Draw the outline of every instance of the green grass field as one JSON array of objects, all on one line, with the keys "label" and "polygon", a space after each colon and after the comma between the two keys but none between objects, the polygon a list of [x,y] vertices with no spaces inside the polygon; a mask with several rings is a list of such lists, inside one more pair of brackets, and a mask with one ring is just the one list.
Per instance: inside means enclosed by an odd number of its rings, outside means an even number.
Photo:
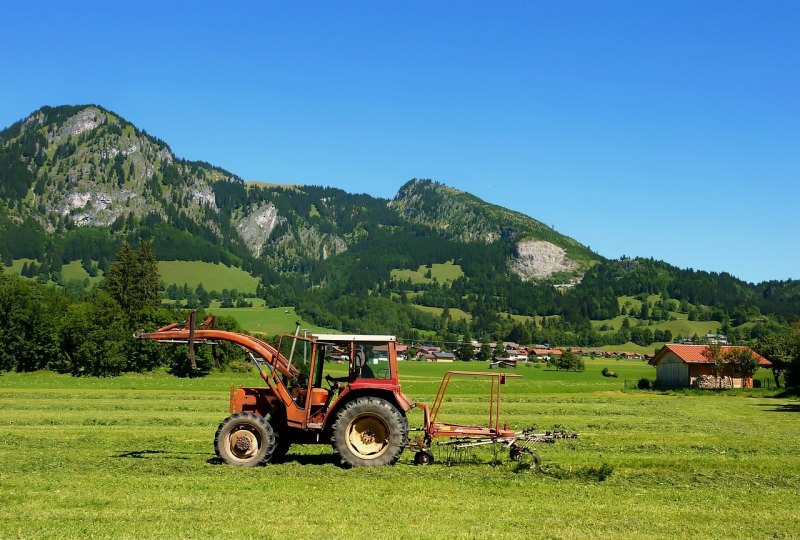
[{"label": "green grass field", "polygon": [[[674,336],[680,335],[686,337],[690,337],[696,333],[699,336],[704,336],[709,333],[714,333],[720,328],[720,323],[716,321],[689,321],[685,314],[681,315],[681,319],[670,321],[661,321],[648,326],[651,330],[670,330]],[[614,329],[609,332],[617,331],[622,327],[622,323],[625,318],[624,316],[619,316],[612,319],[600,320],[595,320],[591,321],[592,326],[599,330],[605,323]],[[634,318],[631,318],[631,327],[637,326],[637,320]]]},{"label": "green grass field", "polygon": [[[413,284],[430,283],[435,279],[440,283],[446,283],[451,282],[464,275],[460,265],[453,264],[453,260],[445,263],[433,263],[430,268],[422,264],[417,270],[403,269],[395,269],[391,271],[391,276],[393,280],[402,281],[410,279]],[[431,273],[431,278],[424,276],[429,269]]]},{"label": "green grass field", "polygon": [[[464,319],[468,321],[472,321],[472,315],[458,308],[449,308],[450,317],[454,320],[459,320]],[[434,307],[430,306],[425,306],[417,304],[412,304],[413,307],[420,310],[440,317],[444,310],[443,308]]]},{"label": "green grass field", "polygon": [[197,261],[159,261],[159,271],[163,282],[167,285],[174,284],[181,286],[186,282],[193,290],[200,282],[208,290],[235,289],[242,293],[255,294],[259,280],[243,270],[236,267],[230,267],[217,263],[209,263]]},{"label": "green grass field", "polygon": [[256,332],[270,335],[295,332],[295,321],[301,320],[301,329],[307,329],[313,332],[330,332],[331,330],[310,323],[299,318],[293,307],[265,308],[261,307],[243,308],[212,308],[208,312],[217,315],[229,316],[237,320],[246,332]]},{"label": "green grass field", "polygon": [[25,264],[29,264],[35,260],[32,259],[13,259],[11,267],[5,267],[7,272],[17,274],[21,274],[22,269]]},{"label": "green grass field", "polygon": [[81,261],[75,260],[62,266],[62,276],[65,283],[74,280],[83,281],[88,278],[90,284],[92,285],[100,283],[103,279],[103,271],[99,269],[96,276],[91,277],[81,265]]},{"label": "green grass field", "polygon": [[[227,415],[229,384],[259,385],[256,374],[216,373],[199,380],[179,380],[161,372],[107,379],[79,379],[46,373],[0,375],[0,536],[4,538],[359,538],[692,538],[797,538],[800,534],[800,402],[770,396],[764,391],[723,393],[622,391],[622,379],[652,375],[652,368],[641,362],[590,360],[584,373],[563,373],[535,367],[510,370],[523,376],[504,385],[504,418],[514,427],[561,425],[580,433],[580,439],[537,447],[544,463],[540,472],[517,468],[502,452],[499,465],[487,448],[448,467],[441,448],[433,448],[440,461],[428,467],[414,467],[409,451],[395,467],[347,470],[338,467],[328,446],[295,446],[286,462],[252,470],[215,464],[212,441],[217,424]],[[469,380],[453,386],[441,413],[446,421],[484,423],[487,412],[486,388]],[[485,369],[484,365],[400,363],[404,390],[413,399],[430,403],[445,369]],[[620,380],[600,377],[602,366],[618,371]],[[420,412],[409,413],[412,427],[421,424]]]}]

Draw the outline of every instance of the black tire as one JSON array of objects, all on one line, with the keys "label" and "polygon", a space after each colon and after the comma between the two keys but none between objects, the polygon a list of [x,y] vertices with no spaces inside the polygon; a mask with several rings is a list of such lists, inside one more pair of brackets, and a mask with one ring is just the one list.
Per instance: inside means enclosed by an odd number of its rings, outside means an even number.
[{"label": "black tire", "polygon": [[339,413],[333,425],[331,441],[334,450],[340,457],[342,464],[356,467],[392,465],[398,461],[407,443],[407,421],[404,415],[388,401],[373,397],[361,397],[347,403]]},{"label": "black tire", "polygon": [[434,463],[434,457],[433,453],[429,450],[420,450],[415,454],[414,459],[414,464],[420,466],[430,465]]},{"label": "black tire", "polygon": [[263,465],[267,463],[273,455],[277,441],[273,428],[265,418],[259,415],[247,412],[234,414],[225,419],[219,426],[215,435],[214,444],[216,454],[218,458],[231,465],[245,467]]}]

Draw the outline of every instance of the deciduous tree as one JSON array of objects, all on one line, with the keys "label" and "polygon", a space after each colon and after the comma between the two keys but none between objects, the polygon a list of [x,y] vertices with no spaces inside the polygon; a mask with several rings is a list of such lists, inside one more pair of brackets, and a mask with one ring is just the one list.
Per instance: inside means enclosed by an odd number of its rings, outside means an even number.
[{"label": "deciduous tree", "polygon": [[714,374],[718,388],[722,387],[722,378],[728,359],[723,353],[720,345],[716,344],[708,344],[701,352],[702,356],[703,356],[712,363],[712,370]]},{"label": "deciduous tree", "polygon": [[742,375],[742,381],[743,387],[746,386],[746,382],[751,379],[756,370],[759,368],[759,360],[748,347],[735,347],[727,351],[724,355],[728,363],[732,364],[738,368]]}]

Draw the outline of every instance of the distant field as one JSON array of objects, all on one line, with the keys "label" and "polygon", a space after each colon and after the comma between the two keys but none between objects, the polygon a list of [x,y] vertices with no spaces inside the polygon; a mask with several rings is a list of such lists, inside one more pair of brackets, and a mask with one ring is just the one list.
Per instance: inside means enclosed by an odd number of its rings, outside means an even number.
[{"label": "distant field", "polygon": [[[450,317],[454,320],[459,320],[464,319],[471,322],[472,318],[471,314],[457,308],[449,308]],[[426,306],[415,304],[411,304],[414,308],[439,316],[443,313],[444,309],[436,307]]]},{"label": "distant field", "polygon": [[[261,298],[251,297],[246,300],[251,303],[253,308],[263,308],[265,305],[265,300]],[[210,304],[210,309],[219,309],[221,303],[217,300],[212,300]]]},{"label": "distant field", "polygon": [[80,261],[76,260],[62,266],[62,276],[65,282],[73,280],[83,281],[88,278],[91,285],[92,284],[100,283],[103,279],[103,271],[99,269],[97,275],[94,277],[90,277],[89,275],[81,265]]},{"label": "distant field", "polygon": [[[791,539],[800,536],[800,442],[799,403],[761,391],[707,392],[622,391],[623,381],[655,373],[641,362],[590,360],[584,373],[562,373],[542,367],[518,368],[503,387],[502,419],[517,429],[535,424],[543,431],[557,424],[580,433],[579,439],[536,446],[544,462],[539,472],[517,467],[502,449],[494,456],[488,447],[470,451],[448,466],[444,447],[433,445],[436,464],[416,468],[408,451],[394,467],[349,470],[338,467],[329,445],[294,445],[285,462],[254,469],[241,469],[216,463],[211,443],[218,423],[228,415],[228,388],[232,385],[262,385],[255,374],[216,373],[197,380],[176,379],[162,372],[98,379],[40,373],[0,375],[0,538],[351,538],[355,527],[366,528],[371,538],[452,538],[653,539]],[[469,378],[452,384],[440,414],[444,421],[475,424],[487,423],[487,381]],[[412,400],[430,404],[446,369],[486,370],[485,363],[443,365],[401,362],[403,389]],[[422,424],[419,409],[408,414],[412,428]],[[602,366],[620,373],[619,380],[601,377]],[[333,510],[310,512],[313,500]],[[259,516],[294,516],[266,522]],[[256,504],[256,513],[246,510],[248,500]]]},{"label": "distant field", "polygon": [[10,273],[21,274],[22,269],[25,264],[29,264],[35,261],[32,259],[13,259],[11,267],[5,267],[5,270]]},{"label": "distant field", "polygon": [[[391,275],[392,279],[399,281],[411,280],[412,284],[430,283],[435,279],[440,283],[451,282],[464,275],[460,265],[456,265],[451,261],[442,264],[436,263],[432,264],[430,269],[424,265],[420,266],[418,270],[402,269],[395,269],[391,271]],[[430,279],[424,276],[429,269],[431,273]]]},{"label": "distant field", "polygon": [[[102,270],[98,270],[98,275],[94,277],[90,277],[88,273],[83,268],[79,260],[75,260],[62,266],[62,277],[65,283],[72,280],[77,280],[82,282],[88,278],[91,284],[99,283],[102,279],[103,274]],[[32,259],[15,259],[12,263],[12,267],[5,267],[8,272],[20,275],[24,264],[29,264],[36,261]]]},{"label": "distant field", "polygon": [[209,263],[197,261],[159,261],[159,271],[163,282],[167,285],[174,284],[181,286],[186,282],[193,290],[201,282],[206,290],[237,289],[240,293],[255,294],[258,283],[258,279],[246,272],[236,267],[230,267],[217,263]]},{"label": "distant field", "polygon": [[[294,332],[298,317],[293,307],[265,308],[254,307],[250,308],[221,308],[217,307],[208,309],[209,313],[228,316],[236,319],[245,331],[262,333],[271,335]],[[307,329],[313,332],[330,332],[331,330],[311,324],[305,321],[301,321],[301,329]]]},{"label": "distant field", "polygon": [[[626,352],[631,352],[643,354],[652,354],[656,351],[664,346],[665,342],[655,342],[646,346],[641,346],[632,342],[628,342],[624,344],[614,345],[609,345],[598,347],[598,349],[607,351]],[[596,347],[590,347],[593,349]]]},{"label": "distant field", "polygon": [[[685,337],[690,337],[696,333],[700,336],[704,336],[708,333],[713,333],[719,328],[720,323],[716,321],[689,321],[684,314],[682,319],[671,321],[662,321],[646,326],[652,330],[670,330],[674,336],[681,335]],[[613,319],[591,321],[592,326],[598,330],[603,324],[609,324],[615,332],[622,327],[622,323],[625,318],[624,316],[619,316]],[[631,328],[637,326],[637,319],[631,317]]]},{"label": "distant field", "polygon": [[[196,261],[158,261],[161,278],[165,285],[175,284],[181,286],[186,282],[193,290],[201,282],[206,290],[235,289],[246,294],[255,294],[259,280],[246,272],[236,267],[229,267],[219,264]],[[99,283],[102,279],[103,272],[98,270],[98,276],[91,278],[82,267],[80,261],[76,260],[62,266],[62,274],[64,281],[89,279],[92,284]],[[11,267],[6,268],[11,273],[20,274],[24,264],[34,262],[30,259],[15,259]]]},{"label": "distant field", "polygon": [[539,317],[530,316],[522,315],[518,315],[510,314],[506,312],[499,312],[498,315],[503,318],[507,318],[509,316],[516,322],[525,324],[535,320],[538,322]]}]

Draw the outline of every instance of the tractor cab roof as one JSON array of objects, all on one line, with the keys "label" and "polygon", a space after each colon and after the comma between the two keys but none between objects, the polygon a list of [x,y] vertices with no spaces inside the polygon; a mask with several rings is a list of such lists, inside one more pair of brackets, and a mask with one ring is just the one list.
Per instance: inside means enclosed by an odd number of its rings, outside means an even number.
[{"label": "tractor cab roof", "polygon": [[341,334],[313,334],[312,336],[315,340],[323,342],[336,343],[365,342],[363,343],[381,343],[396,342],[396,336],[384,335],[363,335]]}]

